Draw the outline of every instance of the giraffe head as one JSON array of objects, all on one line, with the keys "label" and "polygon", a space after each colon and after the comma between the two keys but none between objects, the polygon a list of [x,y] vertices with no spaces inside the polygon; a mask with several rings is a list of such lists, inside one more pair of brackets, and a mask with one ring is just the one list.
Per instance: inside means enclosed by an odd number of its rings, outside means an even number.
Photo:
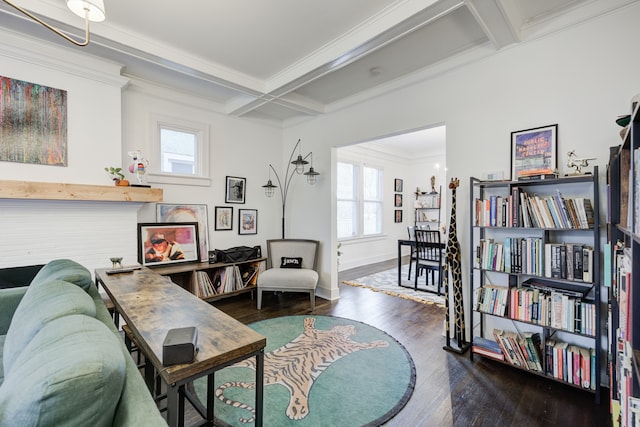
[{"label": "giraffe head", "polygon": [[457,178],[452,178],[449,185],[449,189],[456,189],[459,185],[459,179]]}]

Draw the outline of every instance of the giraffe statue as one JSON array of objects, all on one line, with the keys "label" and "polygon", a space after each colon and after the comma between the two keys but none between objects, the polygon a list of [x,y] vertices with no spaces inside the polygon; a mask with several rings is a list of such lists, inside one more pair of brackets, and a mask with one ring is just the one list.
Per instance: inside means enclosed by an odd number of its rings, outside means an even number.
[{"label": "giraffe statue", "polygon": [[[449,223],[449,228],[445,259],[444,271],[445,303],[446,311],[445,315],[446,331],[446,341],[445,350],[454,351],[458,353],[463,353],[468,349],[470,344],[466,342],[466,332],[464,318],[464,311],[462,281],[460,245],[457,236],[456,211],[457,207],[456,198],[456,190],[459,185],[459,180],[456,178],[452,178],[449,185],[452,192],[452,198],[451,215]],[[453,294],[455,323],[454,338],[457,343],[457,348],[451,346],[450,328],[449,297],[449,272],[451,272],[453,287]]]}]

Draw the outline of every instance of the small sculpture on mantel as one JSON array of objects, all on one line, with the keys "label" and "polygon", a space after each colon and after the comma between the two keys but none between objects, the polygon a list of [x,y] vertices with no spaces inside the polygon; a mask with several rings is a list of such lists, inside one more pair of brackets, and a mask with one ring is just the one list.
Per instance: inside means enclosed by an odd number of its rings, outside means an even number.
[{"label": "small sculpture on mantel", "polygon": [[150,187],[148,185],[144,185],[143,180],[144,175],[146,172],[149,162],[143,156],[141,150],[136,150],[134,151],[128,152],[129,156],[133,158],[133,163],[129,167],[129,172],[135,175],[138,182],[138,186]]},{"label": "small sculpture on mantel", "polygon": [[565,175],[568,176],[579,176],[584,175],[591,174],[591,172],[582,172],[582,167],[589,167],[588,161],[597,159],[595,157],[581,158],[577,158],[574,150],[568,152],[567,165],[570,169],[571,167],[575,168],[575,172]]}]

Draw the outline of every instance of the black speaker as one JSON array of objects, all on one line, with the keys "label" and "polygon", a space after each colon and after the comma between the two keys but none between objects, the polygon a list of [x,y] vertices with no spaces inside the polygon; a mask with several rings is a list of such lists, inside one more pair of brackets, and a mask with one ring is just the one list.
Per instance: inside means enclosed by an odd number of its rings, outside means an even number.
[{"label": "black speaker", "polygon": [[192,362],[195,358],[197,350],[197,327],[186,327],[182,328],[169,329],[163,343],[163,365],[166,366],[178,364],[188,363]]}]

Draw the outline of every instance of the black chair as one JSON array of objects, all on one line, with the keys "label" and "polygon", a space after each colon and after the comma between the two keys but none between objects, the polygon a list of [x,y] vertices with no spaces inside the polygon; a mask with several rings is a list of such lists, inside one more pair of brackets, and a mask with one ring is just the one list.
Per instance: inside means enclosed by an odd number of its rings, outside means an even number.
[{"label": "black chair", "polygon": [[436,279],[435,275],[437,274],[437,294],[441,296],[441,292],[443,277],[443,246],[441,242],[441,235],[439,230],[430,230],[414,229],[416,245],[415,246],[415,278],[414,289],[418,290],[418,279],[421,272],[425,272],[426,285],[436,285]]}]

